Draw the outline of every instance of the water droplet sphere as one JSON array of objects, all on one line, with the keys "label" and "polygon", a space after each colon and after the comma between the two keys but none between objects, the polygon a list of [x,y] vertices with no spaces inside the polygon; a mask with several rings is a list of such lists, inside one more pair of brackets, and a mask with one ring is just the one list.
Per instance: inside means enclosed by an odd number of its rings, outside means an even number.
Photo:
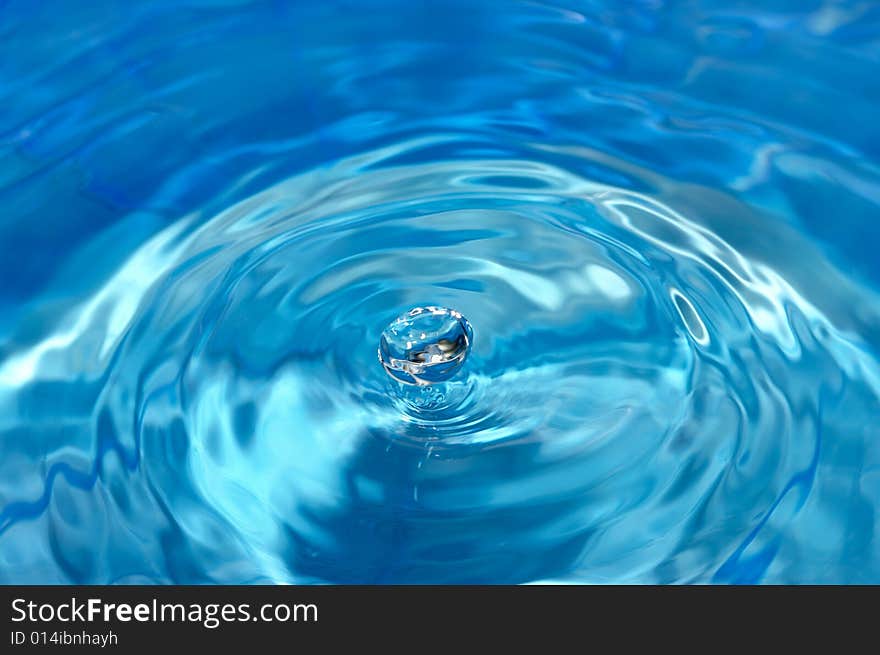
[{"label": "water droplet sphere", "polygon": [[402,383],[423,386],[446,381],[459,371],[466,358],[473,339],[473,332],[470,324],[458,311],[440,307],[429,306],[415,308],[395,319],[382,333],[378,353],[380,362],[389,375]]}]

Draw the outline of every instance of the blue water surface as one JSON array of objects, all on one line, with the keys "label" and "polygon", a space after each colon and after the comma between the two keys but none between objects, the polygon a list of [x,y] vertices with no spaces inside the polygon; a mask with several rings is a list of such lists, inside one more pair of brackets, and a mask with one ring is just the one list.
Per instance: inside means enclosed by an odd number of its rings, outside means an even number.
[{"label": "blue water surface", "polygon": [[[652,0],[248,2],[242,1],[0,2],[0,583],[608,583],[880,583],[880,168],[880,5],[870,0]],[[474,327],[469,356],[455,376],[436,385],[404,386],[389,377],[376,357],[382,332],[398,315],[425,305],[453,308]]]}]

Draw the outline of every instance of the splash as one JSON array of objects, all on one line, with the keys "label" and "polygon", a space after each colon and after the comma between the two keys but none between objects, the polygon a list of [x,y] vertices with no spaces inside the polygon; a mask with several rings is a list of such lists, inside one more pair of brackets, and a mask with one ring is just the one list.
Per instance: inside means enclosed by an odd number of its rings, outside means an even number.
[{"label": "splash", "polygon": [[378,352],[380,362],[389,375],[403,384],[429,385],[448,380],[458,373],[466,359],[473,340],[473,331],[468,321],[457,311],[445,308],[429,306],[414,308],[396,319],[383,331]]}]

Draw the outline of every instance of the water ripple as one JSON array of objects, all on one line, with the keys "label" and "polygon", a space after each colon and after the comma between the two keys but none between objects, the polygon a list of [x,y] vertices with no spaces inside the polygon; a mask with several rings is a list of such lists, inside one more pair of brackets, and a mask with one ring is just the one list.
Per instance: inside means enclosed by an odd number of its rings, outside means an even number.
[{"label": "water ripple", "polygon": [[[877,582],[880,569],[873,533],[880,480],[878,438],[880,311],[872,261],[843,262],[856,227],[877,207],[878,172],[865,157],[878,136],[867,117],[876,88],[858,92],[830,73],[836,60],[866,71],[877,53],[833,44],[862,20],[856,10],[740,14],[725,3],[707,3],[704,13],[650,3],[626,9],[519,5],[504,18],[493,3],[474,4],[464,25],[442,21],[433,33],[415,8],[326,22],[325,9],[270,10],[242,4],[171,23],[163,9],[140,10],[119,23],[80,13],[57,19],[82,28],[63,60],[29,69],[22,63],[71,40],[61,35],[26,50],[19,31],[43,16],[20,13],[8,47],[24,48],[0,94],[22,94],[21,102],[4,110],[0,147],[9,158],[0,186],[12,216],[10,258],[21,284],[0,299],[8,317],[0,319],[0,576],[2,582]],[[467,317],[477,336],[458,375],[429,387],[396,388],[375,358],[382,331],[398,314],[424,306],[451,307]],[[812,112],[783,112],[789,73],[809,43],[815,79],[803,89]],[[305,63],[293,88],[284,90],[260,57],[276,47]],[[826,240],[814,206],[847,210],[838,238]],[[838,95],[848,103],[849,125],[824,122],[826,101]],[[148,17],[180,41],[150,44]],[[31,267],[20,253],[62,251],[64,255]],[[720,91],[766,83],[766,96]],[[32,214],[46,221],[42,235],[21,227]],[[285,127],[270,119],[294,107],[297,120]],[[54,217],[67,201],[76,231]],[[296,21],[322,21],[321,39]],[[50,86],[46,98],[30,90],[39,81]],[[774,67],[758,64],[772,47]]]}]

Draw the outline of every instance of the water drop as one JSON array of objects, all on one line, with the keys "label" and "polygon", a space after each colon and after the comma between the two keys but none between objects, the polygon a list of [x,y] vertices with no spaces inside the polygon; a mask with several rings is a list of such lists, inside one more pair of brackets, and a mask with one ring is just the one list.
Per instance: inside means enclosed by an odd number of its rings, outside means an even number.
[{"label": "water drop", "polygon": [[457,311],[446,308],[429,306],[415,308],[395,319],[382,333],[378,353],[380,362],[390,376],[405,384],[424,386],[446,381],[459,371],[466,358],[473,339],[473,332],[469,322]]}]

